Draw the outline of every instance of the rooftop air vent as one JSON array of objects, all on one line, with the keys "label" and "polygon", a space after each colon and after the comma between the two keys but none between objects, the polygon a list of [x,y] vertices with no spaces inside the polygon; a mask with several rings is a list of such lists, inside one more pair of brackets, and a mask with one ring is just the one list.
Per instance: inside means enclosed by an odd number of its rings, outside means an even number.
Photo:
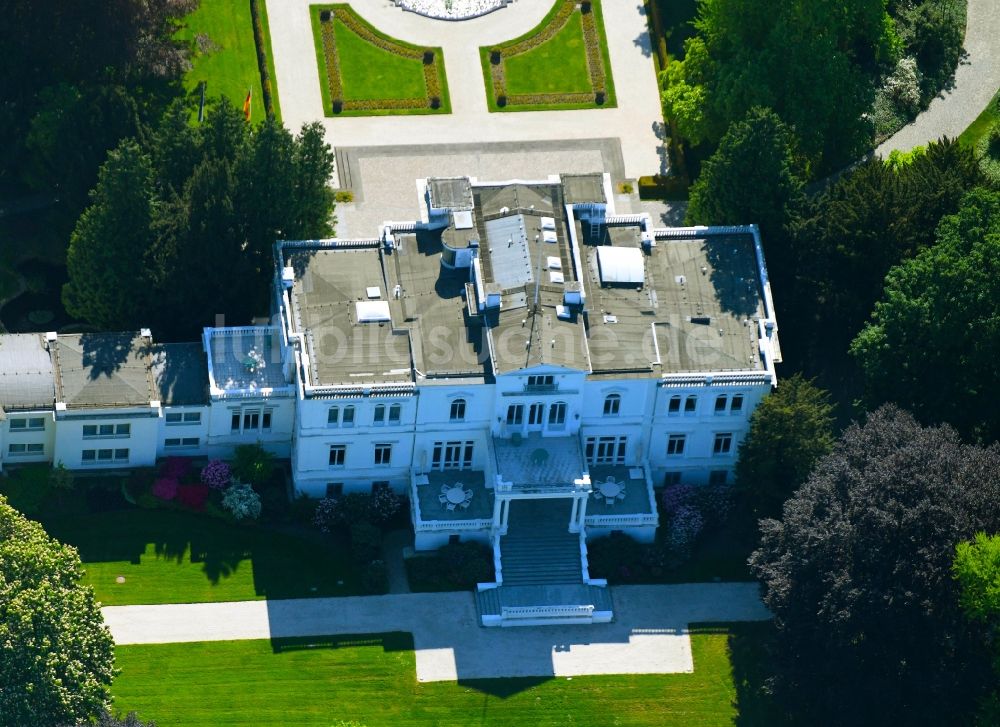
[{"label": "rooftop air vent", "polygon": [[541,226],[543,230],[555,231],[555,221],[553,217],[544,216],[540,218]]},{"label": "rooftop air vent", "polygon": [[391,320],[389,304],[387,301],[359,301],[355,303],[357,323],[386,322]]},{"label": "rooftop air vent", "polygon": [[466,210],[464,211],[457,211],[453,212],[454,225],[456,230],[470,229],[473,228],[473,220],[471,211]]},{"label": "rooftop air vent", "polygon": [[561,270],[562,268],[561,261],[559,257],[555,256],[547,256],[547,267],[551,270]]},{"label": "rooftop air vent", "polygon": [[371,286],[366,288],[366,294],[368,299],[381,299],[381,294],[379,286]]},{"label": "rooftop air vent", "polygon": [[693,316],[689,318],[690,322],[694,324],[705,325],[711,325],[711,316]]},{"label": "rooftop air vent", "polygon": [[642,285],[644,281],[644,265],[642,253],[638,248],[630,247],[599,246],[597,250],[597,261],[602,284],[615,284]]}]

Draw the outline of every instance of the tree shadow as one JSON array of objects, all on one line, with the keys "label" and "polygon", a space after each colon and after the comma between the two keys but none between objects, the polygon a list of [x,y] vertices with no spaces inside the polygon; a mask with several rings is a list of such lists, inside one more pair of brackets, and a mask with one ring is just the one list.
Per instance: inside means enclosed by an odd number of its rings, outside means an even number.
[{"label": "tree shadow", "polygon": [[752,239],[749,235],[719,235],[703,240],[703,250],[711,268],[710,280],[715,290],[717,301],[722,309],[738,317],[752,317],[758,314],[761,301],[761,290],[765,281],[758,280],[756,256]]},{"label": "tree shadow", "polygon": [[136,335],[132,333],[98,333],[94,334],[81,334],[80,341],[83,367],[88,370],[88,379],[95,380],[103,377],[111,377],[125,364],[133,350],[133,343]]},{"label": "tree shadow", "polygon": [[539,686],[555,678],[554,676],[541,676],[537,677],[522,677],[495,679],[458,679],[457,684],[462,687],[470,688],[485,694],[502,699],[509,698],[529,689]]},{"label": "tree shadow", "polygon": [[775,627],[772,621],[722,624],[698,624],[698,631],[715,628],[717,632],[728,632],[727,650],[732,669],[733,681],[736,693],[735,702],[737,713],[735,724],[739,727],[790,727],[793,723],[791,716],[778,704],[771,691],[769,681],[773,671],[769,666],[775,657],[773,653],[773,640],[775,636]]},{"label": "tree shadow", "polygon": [[381,646],[384,652],[393,652],[414,651],[414,643],[412,634],[405,632],[387,632],[384,633],[340,635],[334,636],[274,637],[270,640],[273,653],[278,654],[286,652],[321,649],[334,649],[353,648],[367,646]]}]

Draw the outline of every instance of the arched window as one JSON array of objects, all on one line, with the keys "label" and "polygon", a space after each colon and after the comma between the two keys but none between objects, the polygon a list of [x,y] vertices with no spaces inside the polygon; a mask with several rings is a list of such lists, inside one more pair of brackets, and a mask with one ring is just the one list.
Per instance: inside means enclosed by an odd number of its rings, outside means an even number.
[{"label": "arched window", "polygon": [[668,408],[668,413],[672,414],[676,414],[680,412],[681,400],[681,395],[672,395],[669,401]]},{"label": "arched window", "polygon": [[450,407],[450,421],[464,421],[466,414],[466,400],[463,398],[457,398],[452,401]]},{"label": "arched window", "polygon": [[697,396],[693,395],[689,395],[685,401],[685,413],[695,413],[697,405]]},{"label": "arched window", "polygon": [[566,402],[555,402],[549,406],[548,417],[548,423],[552,426],[561,426],[565,424],[566,410]]},{"label": "arched window", "polygon": [[621,395],[613,393],[606,396],[604,401],[603,410],[604,416],[616,416],[620,413]]},{"label": "arched window", "polygon": [[401,404],[392,404],[389,408],[389,413],[388,417],[389,423],[394,424],[398,424],[401,419]]},{"label": "arched window", "polygon": [[333,406],[328,411],[328,426],[339,426],[339,407]]},{"label": "arched window", "polygon": [[341,422],[344,427],[352,427],[355,420],[355,406],[345,406],[343,410]]},{"label": "arched window", "polygon": [[386,408],[384,404],[380,404],[375,406],[373,420],[374,424],[383,424],[385,421]]}]

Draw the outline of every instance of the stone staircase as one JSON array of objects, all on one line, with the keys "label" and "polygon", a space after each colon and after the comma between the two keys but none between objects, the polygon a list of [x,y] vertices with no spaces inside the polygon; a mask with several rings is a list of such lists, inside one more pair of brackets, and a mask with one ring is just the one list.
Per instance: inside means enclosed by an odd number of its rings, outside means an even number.
[{"label": "stone staircase", "polygon": [[583,584],[579,534],[567,532],[572,504],[566,499],[548,500],[524,500],[512,502],[507,534],[500,539],[501,564],[504,586],[550,585],[559,584]]}]

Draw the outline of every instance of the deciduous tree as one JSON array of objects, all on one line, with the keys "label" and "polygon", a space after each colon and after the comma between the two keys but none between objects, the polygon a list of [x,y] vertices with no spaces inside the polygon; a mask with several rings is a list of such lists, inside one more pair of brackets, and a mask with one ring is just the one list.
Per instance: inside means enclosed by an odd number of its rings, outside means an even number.
[{"label": "deciduous tree", "polygon": [[80,585],[81,563],[75,550],[48,537],[40,525],[23,517],[0,497],[0,726],[13,727],[58,725],[99,716],[109,704],[108,689],[114,675],[113,640],[104,623],[91,588]]},{"label": "deciduous tree", "polygon": [[781,699],[812,724],[961,724],[989,680],[989,654],[980,635],[970,627],[959,606],[959,589],[951,570],[956,545],[982,530],[1000,530],[1000,448],[965,445],[951,427],[922,428],[911,415],[888,405],[871,414],[864,426],[851,425],[829,455],[821,459],[808,481],[786,502],[781,520],[762,520],[762,541],[749,563],[762,582],[764,602],[774,614],[777,631],[774,686]]}]

